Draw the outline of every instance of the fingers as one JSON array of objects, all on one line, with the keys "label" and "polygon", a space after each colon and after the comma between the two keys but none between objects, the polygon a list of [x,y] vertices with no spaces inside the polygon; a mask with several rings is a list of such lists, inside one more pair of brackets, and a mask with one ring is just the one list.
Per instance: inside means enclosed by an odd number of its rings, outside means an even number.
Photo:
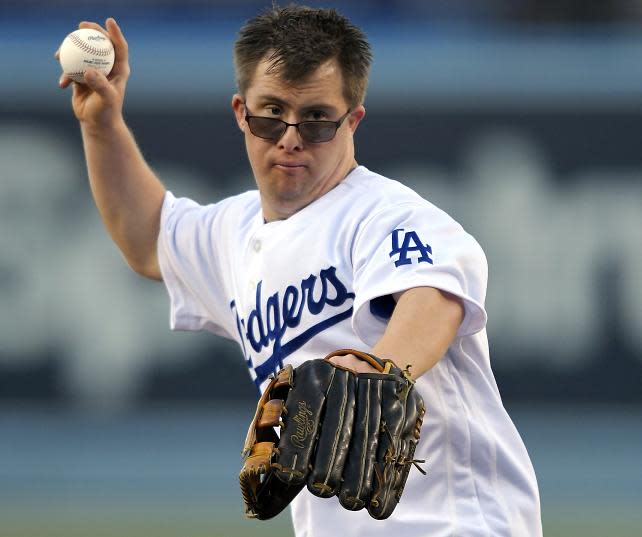
[{"label": "fingers", "polygon": [[328,361],[345,369],[348,369],[357,373],[379,373],[376,369],[366,362],[358,358],[352,354],[346,354],[348,355],[334,356]]},{"label": "fingers", "polygon": [[62,90],[63,89],[67,88],[72,82],[72,81],[68,76],[63,73],[60,77],[59,82],[59,86]]},{"label": "fingers", "polygon": [[127,60],[128,46],[122,31],[117,23],[114,18],[108,18],[106,21],[106,25],[109,32],[109,36],[113,43],[118,57],[120,52],[123,60]]},{"label": "fingers", "polygon": [[104,98],[108,98],[113,89],[106,76],[102,73],[94,69],[88,69],[84,74],[84,79],[85,83],[89,88],[97,93]]},{"label": "fingers", "polygon": [[123,77],[126,79],[129,75],[128,50],[128,44],[120,28],[114,18],[109,17],[106,21],[106,24],[109,34],[108,34],[114,46],[115,54],[115,62],[112,71],[112,77]]},{"label": "fingers", "polygon": [[97,23],[89,21],[81,21],[78,26],[78,28],[83,29],[87,28],[89,29],[93,29],[99,31],[108,37],[110,37],[109,32]]}]

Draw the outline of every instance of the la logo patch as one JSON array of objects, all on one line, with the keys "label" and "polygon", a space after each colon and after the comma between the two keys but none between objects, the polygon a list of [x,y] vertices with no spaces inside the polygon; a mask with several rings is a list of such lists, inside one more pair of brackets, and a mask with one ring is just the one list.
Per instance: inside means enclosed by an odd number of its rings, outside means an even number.
[{"label": "la logo patch", "polygon": [[396,268],[402,265],[412,264],[413,259],[409,258],[409,254],[417,251],[420,255],[416,258],[418,263],[425,262],[433,264],[433,259],[429,256],[433,253],[430,245],[421,241],[416,231],[411,231],[405,232],[404,228],[394,229],[391,235],[392,245],[392,249],[389,255],[390,257],[399,256],[395,263]]}]

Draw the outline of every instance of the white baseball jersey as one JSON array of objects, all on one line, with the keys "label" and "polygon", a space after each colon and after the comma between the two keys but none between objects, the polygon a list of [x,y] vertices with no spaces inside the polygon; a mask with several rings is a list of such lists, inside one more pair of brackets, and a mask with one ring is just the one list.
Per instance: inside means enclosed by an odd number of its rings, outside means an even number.
[{"label": "white baseball jersey", "polygon": [[365,511],[353,512],[343,509],[336,498],[320,499],[304,490],[291,504],[296,537],[355,536],[417,537],[538,536],[542,534],[538,491],[535,474],[523,443],[502,404],[489,361],[484,304],[487,278],[487,261],[478,243],[452,218],[405,186],[359,166],[329,192],[286,220],[264,223],[258,191],[252,191],[206,206],[166,193],[162,212],[158,251],[161,270],[171,300],[171,329],[204,330],[238,341],[253,381],[260,390],[267,385],[268,376],[289,362],[295,367],[307,360],[321,357],[338,348],[370,349],[382,335],[395,303],[390,296],[415,286],[432,286],[462,298],[466,313],[457,335],[444,357],[415,383],[428,408],[415,458],[426,459],[427,476],[411,470],[402,499],[389,520],[375,521]]}]

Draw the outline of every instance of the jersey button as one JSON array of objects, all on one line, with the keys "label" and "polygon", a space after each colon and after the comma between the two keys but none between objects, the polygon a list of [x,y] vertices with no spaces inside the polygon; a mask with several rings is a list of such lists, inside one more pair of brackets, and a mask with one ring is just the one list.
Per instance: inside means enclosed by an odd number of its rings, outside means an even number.
[{"label": "jersey button", "polygon": [[259,252],[261,249],[261,241],[257,239],[257,240],[254,241],[253,246],[255,252]]}]

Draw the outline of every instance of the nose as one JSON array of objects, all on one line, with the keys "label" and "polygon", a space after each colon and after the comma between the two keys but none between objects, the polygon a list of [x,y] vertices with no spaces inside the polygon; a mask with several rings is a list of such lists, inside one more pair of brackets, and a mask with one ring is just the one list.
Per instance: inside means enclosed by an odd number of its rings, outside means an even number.
[{"label": "nose", "polygon": [[302,149],[303,142],[297,128],[291,125],[286,127],[286,129],[283,135],[278,142],[278,147],[287,151],[296,151]]}]

